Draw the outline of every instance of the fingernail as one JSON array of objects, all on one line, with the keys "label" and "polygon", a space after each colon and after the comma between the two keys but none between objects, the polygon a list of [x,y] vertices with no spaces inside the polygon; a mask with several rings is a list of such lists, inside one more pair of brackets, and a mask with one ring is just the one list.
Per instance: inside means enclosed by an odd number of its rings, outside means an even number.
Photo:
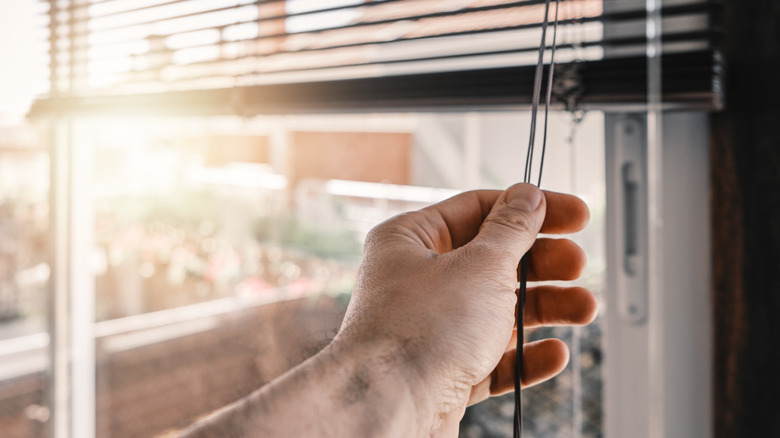
[{"label": "fingernail", "polygon": [[531,212],[535,211],[539,206],[541,201],[542,195],[541,191],[537,187],[530,184],[516,184],[508,189],[507,196],[507,204],[511,207],[521,210]]}]

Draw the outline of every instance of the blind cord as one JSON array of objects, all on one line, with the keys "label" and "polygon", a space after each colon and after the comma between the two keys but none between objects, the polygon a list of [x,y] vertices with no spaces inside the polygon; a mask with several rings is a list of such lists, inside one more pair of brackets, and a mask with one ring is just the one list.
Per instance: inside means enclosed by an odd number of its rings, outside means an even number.
[{"label": "blind cord", "polygon": [[[517,438],[522,438],[522,408],[521,387],[523,367],[523,314],[525,303],[527,285],[528,263],[527,255],[521,259],[520,277],[518,287],[518,296],[516,316],[517,320],[517,333],[514,384],[514,398],[515,402],[513,436]],[[539,102],[541,94],[544,62],[544,54],[546,47],[546,34],[549,21],[549,9],[551,0],[546,0],[539,55],[536,67],[532,103],[530,132],[524,172],[523,182],[532,183],[533,160],[536,135],[536,126]],[[555,0],[555,13],[550,66],[548,72],[546,96],[544,111],[543,140],[536,186],[541,186],[542,173],[546,149],[549,109],[552,91],[554,72],[556,43],[558,23],[559,0]]]}]

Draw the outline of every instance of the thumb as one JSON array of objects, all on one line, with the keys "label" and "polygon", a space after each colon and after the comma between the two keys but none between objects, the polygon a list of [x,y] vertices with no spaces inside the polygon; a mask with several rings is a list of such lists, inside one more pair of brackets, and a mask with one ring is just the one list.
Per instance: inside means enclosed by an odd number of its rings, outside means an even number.
[{"label": "thumb", "polygon": [[478,247],[500,252],[503,257],[509,257],[516,267],[521,258],[532,246],[543,223],[546,211],[546,200],[541,190],[530,184],[523,183],[511,186],[499,196],[482,225],[477,235],[470,244]]}]

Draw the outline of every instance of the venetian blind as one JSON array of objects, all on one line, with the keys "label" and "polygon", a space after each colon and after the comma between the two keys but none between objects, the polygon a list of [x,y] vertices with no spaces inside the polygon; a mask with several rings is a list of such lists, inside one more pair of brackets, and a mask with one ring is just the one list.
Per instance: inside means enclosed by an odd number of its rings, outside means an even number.
[{"label": "venetian blind", "polygon": [[[52,78],[48,93],[35,105],[33,112],[88,110],[97,111],[121,110],[256,114],[275,112],[381,110],[456,107],[522,106],[530,101],[533,67],[539,43],[545,2],[537,0],[52,0],[42,4],[41,16],[47,21]],[[593,106],[641,103],[646,100],[646,16],[644,0],[561,0],[557,59],[561,80],[556,86],[556,101]],[[714,44],[717,33],[713,24],[717,6],[706,0],[668,0],[663,3],[664,100],[682,106],[715,107],[719,102],[720,70]]]}]

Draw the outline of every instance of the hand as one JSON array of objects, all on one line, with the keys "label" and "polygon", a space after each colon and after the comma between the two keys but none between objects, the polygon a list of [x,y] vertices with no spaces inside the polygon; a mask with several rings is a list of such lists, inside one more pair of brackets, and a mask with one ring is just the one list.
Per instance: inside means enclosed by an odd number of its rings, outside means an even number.
[{"label": "hand", "polygon": [[[542,191],[523,183],[503,191],[478,191],[465,193],[425,209],[395,217],[374,228],[367,239],[363,264],[342,328],[334,341],[312,358],[247,397],[198,422],[183,433],[186,437],[249,436],[390,436],[399,437],[455,434],[466,405],[513,389],[516,332],[515,319],[517,272],[521,257],[529,251],[529,280],[571,280],[577,278],[585,265],[585,253],[570,240],[536,239],[538,232],[557,234],[579,231],[588,221],[587,207],[575,197]],[[586,289],[542,286],[528,289],[524,317],[527,326],[589,323],[596,315],[596,299]],[[569,355],[565,345],[556,339],[524,345],[523,386],[531,385],[552,377],[565,367]]]},{"label": "hand", "polygon": [[[391,341],[397,345],[405,360],[395,362],[403,365],[419,412],[432,417],[431,432],[454,432],[466,406],[513,389],[516,334],[515,312],[519,261],[529,249],[529,280],[572,280],[578,278],[587,260],[583,251],[570,240],[537,238],[537,233],[559,234],[577,232],[586,225],[589,215],[586,205],[574,196],[542,191],[528,184],[518,184],[505,191],[479,191],[467,192],[422,210],[397,216],[374,228],[368,236],[357,284],[340,332],[333,344],[362,345]],[[526,328],[543,325],[587,324],[596,317],[597,301],[587,289],[540,286],[528,289],[524,314]],[[564,369],[568,360],[568,349],[561,340],[548,339],[523,346],[523,386],[533,385],[550,378]]]}]

